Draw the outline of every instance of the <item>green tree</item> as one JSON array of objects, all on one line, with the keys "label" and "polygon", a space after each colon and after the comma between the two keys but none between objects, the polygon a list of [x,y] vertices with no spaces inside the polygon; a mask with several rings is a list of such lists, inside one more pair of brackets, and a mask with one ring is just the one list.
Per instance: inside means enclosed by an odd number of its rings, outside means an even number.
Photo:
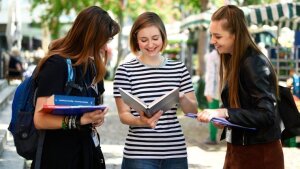
[{"label": "green tree", "polygon": [[[209,9],[209,0],[192,0],[188,1],[182,0],[178,0],[179,6],[182,6],[181,10],[184,12],[184,16],[182,17],[186,17],[190,15],[191,14],[198,14],[196,13],[204,12]],[[203,76],[204,70],[204,55],[206,51],[206,43],[207,45],[208,36],[205,30],[198,30],[198,39],[197,46],[198,52],[197,50],[198,59],[198,63],[199,67],[197,68],[198,72],[197,70],[199,76]],[[192,65],[192,55],[188,56],[187,56],[186,60],[188,61],[187,65]]]},{"label": "green tree", "polygon": [[[61,28],[64,23],[60,23],[59,18],[63,15],[68,15],[73,10],[77,13],[88,6],[95,5],[101,6],[104,9],[112,12],[115,16],[122,29],[124,22],[128,22],[133,20],[141,13],[145,11],[153,11],[159,14],[164,20],[168,20],[174,18],[174,6],[172,0],[33,0],[32,10],[34,9],[39,5],[45,6],[45,9],[41,15],[41,23],[39,23],[49,29],[52,39],[58,39]],[[115,70],[120,61],[125,55],[124,50],[121,43],[122,42],[123,34],[122,30],[120,31],[118,38],[118,58],[116,67],[113,69]],[[64,24],[70,24],[69,22]]]},{"label": "green tree", "polygon": [[41,14],[40,19],[41,17],[41,21],[42,22],[38,23],[49,28],[51,35],[51,37],[55,39],[58,38],[60,29],[62,26],[62,24],[59,19],[63,14],[68,15],[73,10],[78,11],[91,4],[91,3],[95,3],[95,0],[75,0],[77,1],[71,0],[72,1],[66,0],[33,0],[32,9],[33,10],[38,6],[44,6],[42,7],[46,9]]},{"label": "green tree", "polygon": [[278,2],[278,0],[247,0],[241,1],[243,2],[239,4],[238,2],[240,1],[238,0],[236,0],[237,4],[241,5],[242,6],[253,5],[264,4],[268,4]]}]

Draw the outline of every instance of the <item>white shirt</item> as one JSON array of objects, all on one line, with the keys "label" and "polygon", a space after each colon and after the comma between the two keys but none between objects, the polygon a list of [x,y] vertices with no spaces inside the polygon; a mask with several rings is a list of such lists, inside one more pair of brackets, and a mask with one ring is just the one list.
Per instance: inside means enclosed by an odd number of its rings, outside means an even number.
[{"label": "white shirt", "polygon": [[206,54],[205,55],[204,57],[206,62],[205,77],[205,86],[204,95],[206,96],[210,96],[215,99],[219,100],[220,99],[219,88],[220,82],[219,77],[220,61],[220,57],[216,50],[215,49],[211,52]]}]

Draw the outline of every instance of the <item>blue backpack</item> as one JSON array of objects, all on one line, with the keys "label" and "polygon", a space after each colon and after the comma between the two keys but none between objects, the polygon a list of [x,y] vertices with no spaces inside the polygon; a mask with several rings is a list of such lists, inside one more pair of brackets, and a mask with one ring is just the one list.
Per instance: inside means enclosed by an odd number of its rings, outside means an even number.
[{"label": "blue backpack", "polygon": [[[37,86],[36,82],[34,77],[30,76],[23,81],[17,88],[15,92],[12,104],[12,117],[8,129],[11,133],[13,137],[16,148],[18,154],[28,160],[32,160],[36,158],[36,155],[41,156],[43,142],[45,133],[41,131],[39,131],[35,128],[33,119],[34,115],[36,98]],[[75,70],[72,66],[71,59],[66,59],[68,67],[68,77],[66,86],[70,86],[65,89],[67,94],[70,94],[72,84],[74,84],[75,80],[74,72]]]},{"label": "blue backpack", "polygon": [[293,94],[297,96],[299,99],[300,97],[300,77],[298,75],[294,74],[293,77]]}]

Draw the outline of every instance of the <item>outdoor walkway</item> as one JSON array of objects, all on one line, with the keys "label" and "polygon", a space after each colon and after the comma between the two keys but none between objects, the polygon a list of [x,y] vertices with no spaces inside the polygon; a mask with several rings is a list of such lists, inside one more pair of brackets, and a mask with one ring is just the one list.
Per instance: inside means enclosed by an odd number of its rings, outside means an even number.
[{"label": "outdoor walkway", "polygon": [[[226,147],[226,143],[222,142],[217,145],[213,145],[209,146],[202,143],[207,138],[208,134],[208,128],[206,124],[202,124],[193,119],[182,116],[180,116],[179,119],[183,129],[184,134],[186,138],[188,154],[189,169],[221,169],[223,165],[225,155]],[[106,159],[107,169],[120,169],[122,159],[123,147],[128,127],[127,125],[123,125],[119,120],[119,119],[114,101],[112,88],[113,86],[111,81],[105,81],[105,87],[104,104],[108,106],[110,109],[106,117],[104,125],[99,128],[101,139],[102,150]],[[300,169],[300,148],[284,148],[285,164],[285,169]]]},{"label": "outdoor walkway", "polygon": [[[207,138],[208,134],[208,129],[207,125],[198,123],[196,120],[182,116],[180,116],[179,120],[182,125],[183,131],[186,138],[188,154],[189,169],[221,169],[223,164],[226,150],[225,143],[222,142],[214,146],[208,146],[203,144],[203,140]],[[125,141],[125,137],[127,133],[128,126],[121,124],[116,109],[112,93],[112,82],[106,81],[105,84],[106,90],[104,99],[105,103],[110,109],[109,113],[106,116],[106,120],[103,126],[99,127],[99,131],[101,136],[101,144],[107,164],[107,169],[120,169],[122,159],[123,147]],[[23,169],[23,159],[15,153],[15,148],[13,144],[12,137],[8,135],[7,142],[4,147],[4,151],[0,157],[0,169]],[[285,165],[285,169],[300,169],[300,148],[284,148]],[[6,131],[11,113],[11,103],[6,106],[1,108],[0,113],[0,128]],[[9,86],[5,89],[2,89],[0,100],[4,97],[3,91],[6,91],[13,86]]]}]

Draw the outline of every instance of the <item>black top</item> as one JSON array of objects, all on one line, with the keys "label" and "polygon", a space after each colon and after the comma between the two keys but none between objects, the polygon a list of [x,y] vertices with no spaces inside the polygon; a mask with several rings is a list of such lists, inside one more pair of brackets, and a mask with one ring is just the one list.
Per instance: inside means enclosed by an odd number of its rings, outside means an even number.
[{"label": "black top", "polygon": [[17,64],[21,64],[20,65],[23,70],[22,65],[22,63],[19,58],[18,58],[15,56],[10,56],[9,63],[9,68],[8,75],[11,77],[16,77],[21,76],[23,71],[22,70],[20,71],[17,70]]},{"label": "black top", "polygon": [[[73,129],[75,130],[64,130],[60,129],[54,130],[46,130],[45,140],[44,142],[42,156],[41,169],[97,169],[101,168],[100,165],[101,157],[99,153],[100,151],[100,147],[95,148],[91,135],[91,127],[87,125],[82,130]],[[67,70],[67,64],[65,59],[59,56],[52,56],[44,64],[37,78],[38,90],[37,97],[44,96],[49,96],[53,94],[64,94],[64,90],[68,75]],[[93,75],[90,67],[87,73],[82,79],[80,66],[76,68],[76,83],[81,84],[85,90],[83,79],[88,87],[91,83]],[[98,95],[90,88],[88,88],[88,93],[86,90],[80,91],[72,88],[71,95],[84,96],[91,96],[95,97]],[[98,84],[99,96],[104,92],[103,82]]]},{"label": "black top", "polygon": [[[225,86],[222,92],[221,96],[224,107],[228,108],[229,120],[230,121],[237,124],[249,127],[254,127],[258,129],[255,131],[247,130],[236,128],[232,128],[231,131],[232,144],[239,145],[249,145],[266,143],[280,139],[281,130],[279,124],[279,118],[276,106],[277,101],[276,96],[276,85],[274,82],[275,75],[272,70],[272,65],[265,56],[260,54],[249,48],[246,53],[245,59],[241,62],[238,85],[238,91],[240,103],[240,108],[232,108],[229,104],[229,91],[228,86]],[[222,139],[225,135],[225,131],[224,130]]]}]

